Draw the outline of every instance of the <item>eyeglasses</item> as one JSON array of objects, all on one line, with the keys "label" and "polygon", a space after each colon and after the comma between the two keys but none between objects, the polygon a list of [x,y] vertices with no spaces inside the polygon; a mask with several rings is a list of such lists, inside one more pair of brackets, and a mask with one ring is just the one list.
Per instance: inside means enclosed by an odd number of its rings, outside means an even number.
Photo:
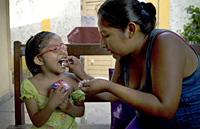
[{"label": "eyeglasses", "polygon": [[60,50],[67,51],[67,46],[65,44],[61,43],[60,45],[54,45],[50,47],[52,48],[50,48],[45,51],[44,51],[36,56],[36,57],[40,56],[45,53],[51,51],[56,52],[54,53],[58,53]]}]

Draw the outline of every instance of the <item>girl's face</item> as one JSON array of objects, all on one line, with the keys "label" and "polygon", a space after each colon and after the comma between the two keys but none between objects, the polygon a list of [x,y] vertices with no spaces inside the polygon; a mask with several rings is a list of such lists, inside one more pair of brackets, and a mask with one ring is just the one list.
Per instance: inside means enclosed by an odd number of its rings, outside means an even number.
[{"label": "girl's face", "polygon": [[129,52],[127,48],[128,48],[128,44],[129,36],[126,31],[124,32],[123,32],[119,29],[111,27],[108,26],[108,22],[104,20],[100,15],[98,18],[98,28],[101,35],[101,47],[106,49],[106,50],[111,52],[114,58],[117,59],[130,53]]},{"label": "girl's face", "polygon": [[[49,51],[45,53],[42,55],[41,55],[44,65],[43,64],[43,69],[44,69],[48,70],[52,72],[61,73],[65,71],[65,66],[62,65],[62,62],[67,58],[68,54],[68,52],[61,49],[59,52]],[[62,43],[62,41],[60,37],[56,35],[52,36],[49,40],[49,41],[45,47],[43,48],[42,52],[43,52],[49,49],[54,45],[59,45],[59,47]]]}]

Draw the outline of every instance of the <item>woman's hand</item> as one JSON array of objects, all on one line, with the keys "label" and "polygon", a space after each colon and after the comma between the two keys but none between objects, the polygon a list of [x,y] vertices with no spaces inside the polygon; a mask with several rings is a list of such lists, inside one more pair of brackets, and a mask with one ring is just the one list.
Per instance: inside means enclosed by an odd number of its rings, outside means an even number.
[{"label": "woman's hand", "polygon": [[68,96],[67,95],[68,91],[66,91],[65,87],[59,86],[52,94],[52,96],[51,94],[49,98],[48,105],[49,105],[54,109],[59,105],[65,101]]},{"label": "woman's hand", "polygon": [[94,79],[90,81],[88,80],[83,80],[83,81],[79,83],[79,87],[80,87],[82,91],[87,93],[94,94],[100,93],[106,91],[106,86],[109,84],[106,84],[110,82],[109,81],[102,79]]}]

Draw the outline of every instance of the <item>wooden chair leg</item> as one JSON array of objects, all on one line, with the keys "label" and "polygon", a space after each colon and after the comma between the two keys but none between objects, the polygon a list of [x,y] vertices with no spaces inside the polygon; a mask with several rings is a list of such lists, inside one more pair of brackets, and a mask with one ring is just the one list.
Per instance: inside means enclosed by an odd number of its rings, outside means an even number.
[{"label": "wooden chair leg", "polygon": [[14,85],[15,95],[14,93],[15,97],[15,125],[24,125],[25,123],[24,108],[24,104],[20,99],[20,86],[23,79],[22,63],[21,52],[20,48],[21,42],[17,41],[15,41],[14,44]]}]

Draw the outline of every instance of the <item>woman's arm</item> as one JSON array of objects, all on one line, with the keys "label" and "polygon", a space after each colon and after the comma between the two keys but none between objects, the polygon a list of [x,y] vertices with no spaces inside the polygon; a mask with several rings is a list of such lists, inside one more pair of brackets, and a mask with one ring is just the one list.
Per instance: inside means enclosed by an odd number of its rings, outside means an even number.
[{"label": "woman's arm", "polygon": [[[113,94],[132,107],[137,110],[153,116],[162,118],[168,120],[172,118],[175,114],[180,100],[182,85],[182,81],[185,76],[184,70],[186,65],[185,60],[186,62],[186,51],[190,51],[188,46],[185,48],[185,44],[172,34],[165,35],[164,33],[155,38],[154,45],[152,49],[151,58],[151,69],[152,89],[152,93],[146,93],[136,90],[125,87],[123,87],[118,84],[114,83],[104,80],[96,79],[86,83],[84,85],[82,88],[83,91],[91,93],[98,93],[107,91]],[[192,56],[196,56],[195,54]]]},{"label": "woman's arm", "polygon": [[[113,93],[108,92],[104,92],[102,93],[96,94],[96,96],[106,101],[112,102],[116,102],[119,101],[119,98],[112,94]],[[120,65],[119,60],[118,58],[115,62],[115,66],[112,76],[111,80],[112,82],[117,84],[117,80],[119,76],[120,72]]]},{"label": "woman's arm", "polygon": [[[79,79],[84,80],[82,79],[91,80],[95,78],[91,76],[85,72],[83,67],[79,59],[73,56],[69,56],[67,60],[67,62],[71,62],[69,63],[68,63],[67,67],[69,67],[74,74],[75,74]],[[86,101],[102,101],[102,100],[106,101],[115,102],[119,100],[117,97],[112,94],[108,92],[104,92],[106,93],[100,93],[95,95],[86,93]],[[117,83],[117,79],[119,75],[120,71],[120,67],[119,60],[116,60],[115,67],[113,74],[112,79],[113,82]]]},{"label": "woman's arm", "polygon": [[185,63],[185,55],[183,47],[182,47],[184,44],[172,35],[164,35],[164,33],[161,35],[157,36],[157,38],[155,38],[154,45],[152,49],[151,58],[151,69],[152,89],[152,93],[146,93],[134,90],[130,90],[126,88],[117,86],[118,88],[113,88],[114,86],[109,87],[108,91],[110,91],[120,98],[128,104],[137,110],[151,115],[157,117],[158,117],[169,120],[170,119],[175,115],[180,100],[182,85],[183,74]]}]

